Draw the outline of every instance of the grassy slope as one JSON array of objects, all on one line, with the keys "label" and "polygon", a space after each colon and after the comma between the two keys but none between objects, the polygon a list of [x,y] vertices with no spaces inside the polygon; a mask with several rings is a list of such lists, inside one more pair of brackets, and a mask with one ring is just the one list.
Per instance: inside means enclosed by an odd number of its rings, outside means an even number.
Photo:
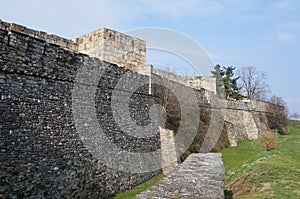
[{"label": "grassy slope", "polygon": [[[223,159],[226,171],[226,189],[234,192],[234,198],[300,198],[300,122],[293,121],[291,131],[286,135],[280,135],[278,139],[278,145],[275,150],[267,151],[262,147],[254,145],[252,141],[247,140],[239,142],[239,147],[233,147],[220,151],[223,155]],[[163,176],[158,176],[145,183],[131,190],[121,193],[114,197],[114,199],[130,199],[135,197],[139,193],[147,189],[160,180]]]},{"label": "grassy slope", "polygon": [[292,121],[291,124],[292,127],[290,131],[287,135],[280,135],[278,138],[278,143],[276,149],[271,151],[266,151],[261,147],[253,147],[253,142],[248,140],[240,142],[238,147],[234,148],[230,148],[220,151],[223,155],[223,159],[226,170],[226,189],[232,191],[234,195],[234,198],[300,198],[300,122]]}]

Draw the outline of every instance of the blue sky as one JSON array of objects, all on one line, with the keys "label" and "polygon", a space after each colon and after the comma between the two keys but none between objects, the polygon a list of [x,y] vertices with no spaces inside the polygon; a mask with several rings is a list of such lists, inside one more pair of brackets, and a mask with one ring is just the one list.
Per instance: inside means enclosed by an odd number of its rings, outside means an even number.
[{"label": "blue sky", "polygon": [[[31,28],[41,30],[68,38],[72,38],[103,27],[114,29],[123,32],[136,28],[151,27],[158,27],[176,30],[192,38],[202,46],[210,56],[215,64],[240,67],[247,66],[254,66],[268,74],[267,82],[270,86],[272,93],[285,99],[289,106],[290,112],[300,112],[300,67],[298,66],[300,54],[300,0],[294,0],[183,0],[179,1],[169,0],[100,0],[96,1],[88,0],[82,1],[76,0],[72,1],[44,0],[10,0],[1,2],[0,13],[0,19],[21,24]],[[148,62],[157,59],[157,53],[149,52]],[[174,58],[161,64],[181,65],[180,60],[176,63]]]}]

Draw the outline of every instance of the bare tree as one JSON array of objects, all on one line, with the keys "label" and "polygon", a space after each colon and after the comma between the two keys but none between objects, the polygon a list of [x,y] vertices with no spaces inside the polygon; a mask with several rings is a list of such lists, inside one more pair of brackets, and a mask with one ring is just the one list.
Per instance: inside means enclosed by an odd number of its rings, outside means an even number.
[{"label": "bare tree", "polygon": [[157,65],[155,66],[159,68],[153,68],[153,73],[161,77],[159,84],[156,85],[156,95],[159,96],[161,105],[162,105],[163,109],[160,116],[163,121],[165,122],[163,127],[168,129],[173,130],[174,133],[176,133],[179,127],[180,117],[180,106],[178,101],[175,95],[169,88],[165,87],[166,86],[170,85],[174,81],[175,81],[178,76],[175,71],[170,68],[169,66],[164,66],[155,64]]},{"label": "bare tree", "polygon": [[268,85],[265,81],[267,79],[267,75],[265,72],[257,70],[257,68],[253,66],[249,66],[247,67],[243,67],[237,71],[239,77],[238,81],[240,81],[238,83],[244,93],[247,94],[250,99],[259,100],[265,100],[267,99],[267,95],[270,93],[270,89]]},{"label": "bare tree", "polygon": [[269,100],[270,103],[268,107],[268,119],[269,127],[272,129],[276,129],[280,134],[285,133],[288,129],[288,117],[289,113],[287,105],[285,101],[280,97],[273,95]]}]

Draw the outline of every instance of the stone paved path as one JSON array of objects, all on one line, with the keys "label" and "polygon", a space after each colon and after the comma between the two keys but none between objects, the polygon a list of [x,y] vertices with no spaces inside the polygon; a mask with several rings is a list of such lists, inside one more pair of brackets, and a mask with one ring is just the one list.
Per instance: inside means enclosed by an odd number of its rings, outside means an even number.
[{"label": "stone paved path", "polygon": [[176,170],[164,178],[157,184],[148,189],[137,196],[136,199],[188,199],[211,198],[216,199],[220,198],[224,198],[224,180],[225,170],[223,165],[222,158],[221,154],[215,153],[207,153],[205,154],[192,154],[186,159],[184,163],[180,164],[176,169]]}]

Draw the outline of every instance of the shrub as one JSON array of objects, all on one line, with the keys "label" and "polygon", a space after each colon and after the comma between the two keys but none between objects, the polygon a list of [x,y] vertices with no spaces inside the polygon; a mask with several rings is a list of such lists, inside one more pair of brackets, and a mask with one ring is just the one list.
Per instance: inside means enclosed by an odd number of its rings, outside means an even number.
[{"label": "shrub", "polygon": [[267,151],[268,151],[272,150],[276,148],[277,140],[277,135],[278,135],[277,131],[268,131],[266,132],[262,132],[264,133],[260,134],[258,139],[254,142],[256,145],[260,143],[264,145]]}]

